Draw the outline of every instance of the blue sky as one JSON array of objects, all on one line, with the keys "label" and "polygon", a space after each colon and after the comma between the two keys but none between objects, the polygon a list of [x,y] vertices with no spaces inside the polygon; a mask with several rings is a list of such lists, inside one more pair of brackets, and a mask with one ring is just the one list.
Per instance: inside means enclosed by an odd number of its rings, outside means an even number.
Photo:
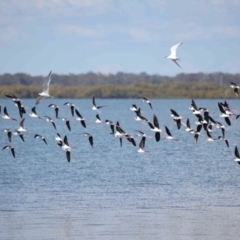
[{"label": "blue sky", "polygon": [[[145,72],[149,74],[156,74],[173,76],[180,73],[211,72],[219,72],[239,73],[240,39],[240,0],[234,0],[117,0],[40,0],[36,1],[24,0],[0,0],[0,74],[24,72],[33,75],[47,75],[51,69],[55,74],[77,74],[92,71],[106,74],[121,71],[129,73],[138,73]],[[182,69],[178,68],[172,61],[164,58],[170,54],[170,47],[180,42],[184,42],[177,52]]]}]

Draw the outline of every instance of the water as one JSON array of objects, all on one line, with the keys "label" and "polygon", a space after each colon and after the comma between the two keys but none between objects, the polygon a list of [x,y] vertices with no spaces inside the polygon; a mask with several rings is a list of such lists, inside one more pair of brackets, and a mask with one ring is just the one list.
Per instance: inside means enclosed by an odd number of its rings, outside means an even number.
[{"label": "water", "polygon": [[[184,126],[178,131],[170,115],[170,108],[175,110],[185,119],[190,118],[191,125],[195,128],[196,117],[188,110],[192,100],[153,100],[153,110],[146,104],[137,99],[125,100],[110,100],[96,99],[97,105],[107,105],[101,111],[100,116],[102,120],[108,119],[114,122],[119,121],[122,128],[135,136],[138,146],[140,139],[134,130],[142,130],[153,137],[146,140],[145,149],[151,153],[141,155],[130,142],[124,140],[121,148],[118,140],[110,134],[110,126],[94,123],[96,112],[91,110],[92,104],[91,100],[62,100],[54,99],[43,101],[36,109],[40,117],[49,116],[54,120],[57,126],[57,130],[48,122],[28,117],[35,100],[24,100],[24,104],[29,108],[25,117],[25,126],[30,133],[25,135],[25,143],[17,136],[13,136],[11,144],[15,147],[16,155],[15,160],[8,149],[0,152],[0,239],[142,239],[239,239],[240,235],[238,224],[240,220],[240,166],[235,162],[234,147],[240,144],[239,121],[231,117],[232,127],[227,127],[226,136],[229,140],[230,148],[225,145],[224,141],[208,142],[203,131],[195,147],[192,135],[186,132]],[[162,133],[160,142],[156,142],[148,125],[134,121],[135,114],[129,109],[134,103],[142,109],[142,115],[151,120],[154,112],[158,118],[162,130],[166,125],[179,141],[168,141]],[[67,162],[65,154],[56,143],[55,138],[57,132],[68,137],[69,143],[74,149],[71,155],[71,163]],[[219,117],[218,100],[196,100],[197,106],[209,108],[213,118],[225,124],[224,120]],[[89,120],[85,129],[71,117],[70,108],[62,105],[67,101],[72,102],[78,107],[81,114]],[[71,118],[71,133],[63,121],[55,118],[54,109],[47,107],[51,102],[60,106],[59,116]],[[7,106],[9,115],[19,119],[18,111],[10,99],[1,99],[0,104]],[[20,122],[10,121],[0,118],[1,130],[6,128],[17,129]],[[92,134],[94,138],[94,146],[92,149],[87,138],[79,134],[85,132]],[[1,148],[9,144],[6,133],[1,132],[0,137]],[[228,100],[232,108],[240,111],[238,101]],[[39,139],[33,139],[36,133],[46,137],[48,145]],[[212,137],[221,136],[221,131],[216,129]]]}]

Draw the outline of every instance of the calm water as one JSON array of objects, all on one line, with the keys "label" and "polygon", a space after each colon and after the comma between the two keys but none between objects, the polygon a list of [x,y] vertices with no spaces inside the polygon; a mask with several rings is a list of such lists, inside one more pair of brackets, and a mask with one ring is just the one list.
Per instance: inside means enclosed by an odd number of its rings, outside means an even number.
[{"label": "calm water", "polygon": [[[96,99],[97,105],[107,105],[101,111],[100,116],[102,120],[108,119],[114,122],[118,120],[125,131],[135,135],[138,146],[140,139],[134,130],[141,130],[153,137],[146,140],[145,148],[150,154],[140,154],[130,142],[124,141],[121,149],[118,139],[110,135],[110,126],[94,123],[96,112],[91,110],[92,104],[91,100],[44,100],[36,109],[40,117],[49,116],[54,120],[57,126],[57,130],[48,122],[28,117],[35,100],[24,100],[24,105],[28,107],[25,126],[30,133],[26,134],[24,144],[18,136],[13,136],[11,144],[15,147],[16,155],[15,160],[8,149],[0,152],[0,239],[131,239],[240,239],[240,167],[235,161],[234,148],[237,144],[240,150],[240,120],[231,119],[233,126],[227,127],[226,136],[229,140],[230,148],[227,148],[224,142],[208,142],[204,131],[195,147],[192,135],[186,132],[184,126],[178,131],[170,115],[170,109],[174,109],[185,118],[190,118],[191,125],[195,128],[196,117],[188,110],[192,100],[153,100],[153,111],[148,105],[137,99],[127,100],[110,100]],[[142,115],[151,120],[154,112],[157,115],[162,129],[167,126],[179,142],[168,141],[162,133],[161,141],[157,143],[148,125],[134,120],[135,114],[129,109],[134,103],[142,109]],[[71,156],[71,163],[67,162],[65,154],[56,143],[55,138],[57,131],[62,136],[67,135],[70,144],[74,149]],[[197,106],[209,108],[213,118],[225,124],[224,120],[219,117],[218,100],[196,100]],[[70,108],[62,105],[67,101],[72,102],[78,107],[81,114],[89,120],[85,129],[71,117]],[[0,146],[2,147],[9,144],[6,133],[1,130],[6,128],[17,129],[20,123],[0,118]],[[55,118],[55,110],[47,106],[53,102],[62,108],[59,112],[59,116],[71,118],[72,131],[70,132],[63,121]],[[20,120],[18,111],[10,99],[1,99],[0,104],[7,106],[9,115]],[[88,132],[94,136],[94,146],[92,149],[87,138],[78,134]],[[230,106],[240,112],[239,101],[229,100]],[[38,139],[33,139],[36,133],[46,137],[48,145]],[[222,135],[217,128],[212,137]]]}]

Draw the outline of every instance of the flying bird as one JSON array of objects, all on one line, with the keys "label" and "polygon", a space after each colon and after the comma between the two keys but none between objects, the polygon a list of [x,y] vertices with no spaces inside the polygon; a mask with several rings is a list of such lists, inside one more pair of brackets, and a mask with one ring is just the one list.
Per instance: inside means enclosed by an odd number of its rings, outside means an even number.
[{"label": "flying bird", "polygon": [[34,118],[38,118],[42,120],[42,118],[37,115],[36,111],[36,107],[35,105],[32,109],[32,113],[29,114],[29,116]]},{"label": "flying bird", "polygon": [[139,147],[138,152],[141,153],[146,153],[149,152],[144,150],[145,146],[146,137],[143,136],[139,144]]},{"label": "flying bird", "polygon": [[71,131],[70,120],[67,118],[61,118],[61,120],[65,122],[67,127],[69,131]]},{"label": "flying bird", "polygon": [[[88,137],[89,142],[92,148],[93,146],[93,136],[91,134],[87,133],[82,133],[82,135],[85,135],[83,136]],[[80,135],[81,135],[81,134],[80,133]]]},{"label": "flying bird", "polygon": [[52,123],[53,126],[56,130],[56,126],[55,123],[50,117],[46,116],[43,117],[46,117],[46,121]]},{"label": "flying bird", "polygon": [[95,110],[99,112],[99,109],[103,107],[107,107],[105,106],[97,106],[95,101],[95,97],[93,97],[92,101],[93,105],[92,110]]},{"label": "flying bird", "polygon": [[240,156],[237,146],[235,148],[235,154],[236,158],[235,160],[240,166]]},{"label": "flying bird", "polygon": [[68,162],[70,162],[71,158],[71,153],[72,149],[69,144],[68,141],[67,136],[65,136],[63,141],[58,142],[57,144],[61,147],[63,151],[66,151],[66,157]]},{"label": "flying bird", "polygon": [[184,43],[179,43],[177,44],[173,46],[172,46],[170,50],[171,52],[169,56],[166,56],[166,58],[170,59],[181,68],[182,67],[178,64],[177,60],[181,60],[176,56],[176,51],[178,47],[182,45]]},{"label": "flying bird", "polygon": [[75,112],[78,117],[75,119],[78,121],[80,121],[83,127],[86,128],[86,123],[85,125],[86,118],[85,120],[77,109],[75,109]]},{"label": "flying bird", "polygon": [[25,118],[23,118],[20,123],[20,126],[17,130],[17,131],[22,132],[26,132],[27,131],[24,127]]},{"label": "flying bird", "polygon": [[2,149],[2,150],[6,149],[10,149],[14,158],[15,158],[15,154],[14,147],[13,146],[7,145],[8,146],[4,146]]},{"label": "flying bird", "polygon": [[58,106],[55,104],[51,104],[47,107],[51,107],[55,109],[55,112],[56,118],[60,118],[58,116],[59,108],[60,110],[59,106]]},{"label": "flying bird", "polygon": [[43,99],[48,98],[53,98],[53,97],[49,95],[49,90],[51,79],[51,70],[48,76],[45,80],[43,84],[43,90],[40,94],[39,92],[39,96],[36,101],[36,105],[40,103]]},{"label": "flying bird", "polygon": [[232,82],[231,83],[230,87],[233,88],[234,92],[237,97],[239,96],[238,92],[239,86],[236,84]]},{"label": "flying bird", "polygon": [[17,121],[17,120],[9,116],[7,110],[6,106],[5,106],[3,111],[4,113],[5,114],[1,117],[4,119]]},{"label": "flying bird", "polygon": [[155,132],[155,138],[157,142],[160,141],[160,134],[162,131],[160,128],[160,126],[158,120],[158,119],[154,113],[153,118],[153,122],[152,124],[149,120],[148,122],[149,126],[150,126],[151,130]]},{"label": "flying bird", "polygon": [[35,134],[34,138],[38,139],[42,139],[45,143],[47,146],[47,143],[45,137],[42,136],[38,134]]},{"label": "flying bird", "polygon": [[152,110],[152,104],[150,100],[145,97],[141,97],[138,99],[143,99],[143,102],[146,102],[151,108]]},{"label": "flying bird", "polygon": [[70,102],[67,102],[63,104],[66,105],[70,107],[72,116],[74,117],[74,113],[75,105],[74,104]]}]

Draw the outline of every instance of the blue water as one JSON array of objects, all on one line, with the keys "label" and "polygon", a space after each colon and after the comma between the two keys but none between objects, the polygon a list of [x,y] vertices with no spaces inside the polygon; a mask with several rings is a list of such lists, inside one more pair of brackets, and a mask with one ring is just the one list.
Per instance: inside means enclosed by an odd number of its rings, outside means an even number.
[{"label": "blue water", "polygon": [[[125,139],[121,148],[118,139],[111,135],[109,126],[95,123],[96,112],[91,109],[92,103],[91,99],[81,100],[60,100],[56,99],[46,100],[39,104],[36,109],[40,117],[49,116],[56,122],[57,130],[49,123],[44,120],[34,119],[28,116],[36,100],[24,100],[23,104],[28,107],[24,127],[30,132],[25,135],[25,143],[17,136],[13,136],[11,145],[15,147],[16,156],[15,160],[8,149],[0,151],[0,239],[130,239],[239,239],[240,235],[239,223],[240,219],[240,167],[235,161],[234,149],[236,145],[240,148],[240,119],[231,118],[232,126],[228,127],[219,116],[220,112],[217,105],[218,100],[195,100],[199,107],[207,107],[210,111],[210,115],[227,127],[226,136],[229,140],[230,148],[225,145],[224,141],[209,142],[203,130],[195,147],[192,134],[186,132],[183,125],[179,131],[170,116],[170,108],[175,110],[185,119],[190,118],[191,126],[195,128],[196,117],[188,110],[192,100],[153,100],[153,110],[139,99],[121,100],[96,99],[97,105],[107,105],[101,111],[100,116],[102,120],[108,119],[114,122],[119,121],[123,130],[134,135],[137,143],[137,148]],[[154,134],[147,125],[134,120],[135,114],[129,109],[133,103],[141,107],[143,116],[151,120],[154,112],[157,116],[162,130],[167,126],[178,141],[167,140],[163,132],[160,142],[155,141]],[[7,106],[9,115],[18,119],[18,123],[0,118],[0,148],[9,144],[7,136],[2,130],[6,128],[17,129],[20,121],[18,110],[10,99],[1,99],[0,104]],[[69,143],[74,149],[71,154],[71,163],[67,162],[65,154],[57,144],[55,138],[57,132],[68,137]],[[84,117],[88,119],[86,129],[72,117],[69,107],[62,105],[67,101],[74,103]],[[137,152],[140,139],[134,130],[141,130],[152,137],[147,139],[145,149],[150,153],[142,154]],[[55,118],[54,109],[48,107],[52,102],[60,106],[59,116],[70,118],[72,131],[69,131],[63,121]],[[91,147],[86,137],[78,134],[86,132],[93,134],[95,147]],[[238,100],[229,100],[230,106],[240,113]],[[39,139],[34,139],[34,134],[40,134],[46,138],[48,145]],[[221,135],[220,129],[214,129],[213,138]]]}]

